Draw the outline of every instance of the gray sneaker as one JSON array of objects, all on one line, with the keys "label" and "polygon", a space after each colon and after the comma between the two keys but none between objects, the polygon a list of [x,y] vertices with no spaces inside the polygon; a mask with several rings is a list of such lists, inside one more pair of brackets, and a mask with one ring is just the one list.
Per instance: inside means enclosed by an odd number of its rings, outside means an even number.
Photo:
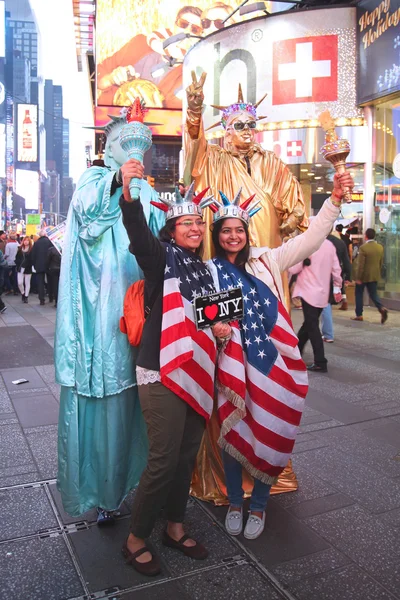
[{"label": "gray sneaker", "polygon": [[229,509],[225,519],[225,523],[226,531],[231,535],[235,536],[239,535],[242,531],[243,525],[243,509],[237,510],[233,510]]},{"label": "gray sneaker", "polygon": [[246,525],[244,533],[244,537],[248,539],[255,539],[259,537],[263,531],[265,526],[265,520],[266,514],[264,510],[262,519],[252,514],[250,514],[248,519]]}]

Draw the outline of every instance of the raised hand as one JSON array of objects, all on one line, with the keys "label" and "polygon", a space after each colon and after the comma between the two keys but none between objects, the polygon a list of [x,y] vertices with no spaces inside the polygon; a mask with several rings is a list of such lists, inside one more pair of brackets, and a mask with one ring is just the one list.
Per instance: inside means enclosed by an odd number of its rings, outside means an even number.
[{"label": "raised hand", "polygon": [[129,185],[132,179],[135,178],[142,179],[144,174],[144,168],[143,164],[139,161],[134,159],[129,159],[120,169],[122,178],[123,186],[123,195],[126,202],[132,202],[132,198],[130,192]]},{"label": "raised hand", "polygon": [[188,87],[186,91],[187,94],[188,108],[193,111],[197,112],[201,111],[202,105],[204,100],[204,96],[203,87],[207,76],[207,72],[203,72],[198,81],[194,70],[191,74],[192,78],[192,83]]}]

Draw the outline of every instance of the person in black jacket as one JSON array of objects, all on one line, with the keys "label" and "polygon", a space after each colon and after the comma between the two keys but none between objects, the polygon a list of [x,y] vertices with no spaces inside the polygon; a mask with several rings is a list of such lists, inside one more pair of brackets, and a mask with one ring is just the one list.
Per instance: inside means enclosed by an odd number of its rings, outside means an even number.
[{"label": "person in black jacket", "polygon": [[15,261],[16,265],[17,277],[18,286],[22,296],[22,302],[27,304],[29,295],[32,272],[32,240],[27,236],[23,238],[22,243],[17,252]]},{"label": "person in black jacket", "polygon": [[[39,238],[35,243],[31,252],[32,262],[34,268],[37,276],[37,283],[40,305],[45,305],[45,277],[48,260],[48,249],[53,246],[52,242],[48,238],[44,230],[41,230],[39,234]],[[49,294],[49,302],[52,302],[51,294]]]},{"label": "person in black jacket", "polygon": [[[163,544],[181,552],[192,559],[205,559],[208,553],[205,547],[185,534],[183,524],[194,464],[204,431],[207,415],[211,414],[214,394],[215,336],[223,337],[230,334],[231,328],[226,324],[219,323],[210,331],[197,332],[195,326],[187,325],[193,317],[192,299],[196,294],[202,295],[214,289],[212,278],[198,254],[205,234],[205,224],[198,202],[193,200],[193,184],[183,199],[177,190],[177,202],[168,201],[168,206],[157,203],[158,207],[167,212],[165,227],[159,231],[159,239],[155,238],[147,224],[140,201],[132,201],[129,184],[132,177],[144,172],[132,158],[121,169],[123,180],[123,195],[120,202],[124,224],[130,240],[130,252],[134,254],[145,278],[145,307],[152,303],[144,325],[141,343],[136,361],[139,398],[147,428],[149,443],[148,462],[140,480],[133,503],[130,533],[123,547],[123,553],[127,562],[144,575],[156,575],[161,571],[158,559],[146,546],[145,539],[150,536],[160,512],[164,508],[167,519],[167,526],[162,539]],[[204,357],[204,350],[199,350],[203,342],[207,344],[207,351],[212,357],[206,368],[197,358]],[[201,386],[195,378],[201,371]]]},{"label": "person in black jacket", "polygon": [[[341,275],[343,280],[342,293],[342,297],[346,298],[346,291],[345,284],[351,280],[351,266],[346,245],[337,235],[331,233],[327,238],[335,247],[337,255],[342,271]],[[334,337],[332,311],[332,303],[334,303],[333,295],[331,292],[330,302],[323,310],[321,314],[321,329],[323,341],[327,343],[333,343]]]},{"label": "person in black jacket", "polygon": [[61,263],[61,254],[53,244],[48,250],[48,257],[47,272],[49,287],[49,296],[53,298],[55,302],[54,307],[57,308],[58,292]]}]

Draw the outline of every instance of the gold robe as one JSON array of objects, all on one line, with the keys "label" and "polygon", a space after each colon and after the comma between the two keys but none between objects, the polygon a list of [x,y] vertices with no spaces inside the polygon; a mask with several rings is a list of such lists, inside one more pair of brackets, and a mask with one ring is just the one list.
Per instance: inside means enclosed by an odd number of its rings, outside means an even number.
[{"label": "gold robe", "polygon": [[[306,229],[305,207],[301,188],[299,183],[287,166],[272,152],[264,150],[259,144],[254,144],[247,154],[247,160],[236,153],[233,148],[223,148],[218,145],[209,144],[205,138],[200,115],[188,109],[185,136],[185,184],[190,183],[194,178],[196,191],[199,191],[209,186],[215,197],[219,199],[219,189],[231,200],[242,186],[242,202],[255,193],[257,199],[261,199],[262,209],[251,219],[250,234],[252,245],[274,247],[281,245],[282,241],[279,227],[283,224],[287,225],[287,233]],[[216,504],[228,504],[221,454],[217,442],[219,435],[219,425],[215,411],[206,430],[198,455],[195,469],[192,480],[191,494],[203,500],[212,501]],[[271,494],[295,491],[299,487],[290,461],[278,479],[277,484],[272,487]],[[243,479],[243,487],[246,496],[250,496],[253,485],[252,478],[246,473]],[[205,260],[212,257],[211,235],[205,241]],[[212,220],[211,211],[205,211],[205,219],[210,226]],[[289,300],[288,287],[286,282],[286,305]]]}]

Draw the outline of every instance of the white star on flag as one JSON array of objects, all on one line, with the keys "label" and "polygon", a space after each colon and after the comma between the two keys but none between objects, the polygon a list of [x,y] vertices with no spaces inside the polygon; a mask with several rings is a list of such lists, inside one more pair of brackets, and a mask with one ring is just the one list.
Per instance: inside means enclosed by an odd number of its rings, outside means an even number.
[{"label": "white star on flag", "polygon": [[258,329],[258,325],[254,322],[251,324],[251,328],[255,330],[256,329]]},{"label": "white star on flag", "polygon": [[171,268],[168,266],[166,266],[164,272],[166,274],[170,272]]},{"label": "white star on flag", "polygon": [[264,300],[264,304],[268,307],[270,306],[270,301],[268,298]]},{"label": "white star on flag", "polygon": [[264,358],[265,354],[263,350],[261,350],[258,354],[258,355],[260,358]]},{"label": "white star on flag", "polygon": [[257,301],[254,302],[254,307],[257,308],[259,308],[260,307],[260,303]]},{"label": "white star on flag", "polygon": [[262,342],[260,341],[262,341],[260,336],[256,336],[255,338],[255,342],[258,344]]},{"label": "white star on flag", "polygon": [[191,282],[191,278],[188,276],[186,276],[186,280],[189,284]]},{"label": "white star on flag", "polygon": [[229,277],[229,276],[226,272],[223,276],[223,277],[226,281]]},{"label": "white star on flag", "polygon": [[250,340],[246,338],[245,339],[245,343],[248,348],[251,344]]},{"label": "white star on flag", "polygon": [[242,329],[247,332],[248,328],[248,327],[244,322],[242,325]]},{"label": "white star on flag", "polygon": [[239,280],[238,278],[238,284],[237,282],[238,287],[242,288],[244,284],[243,283],[240,278]]},{"label": "white star on flag", "polygon": [[250,307],[247,311],[247,313],[250,317],[251,316],[253,315],[253,311]]},{"label": "white star on flag", "polygon": [[251,288],[250,293],[251,294],[254,296],[256,294],[256,290],[255,288]]},{"label": "white star on flag", "polygon": [[247,295],[244,295],[243,298],[244,301],[247,302],[249,301],[247,300],[249,300]]},{"label": "white star on flag", "polygon": [[220,263],[216,263],[216,265],[218,269],[222,269],[222,265]]}]

